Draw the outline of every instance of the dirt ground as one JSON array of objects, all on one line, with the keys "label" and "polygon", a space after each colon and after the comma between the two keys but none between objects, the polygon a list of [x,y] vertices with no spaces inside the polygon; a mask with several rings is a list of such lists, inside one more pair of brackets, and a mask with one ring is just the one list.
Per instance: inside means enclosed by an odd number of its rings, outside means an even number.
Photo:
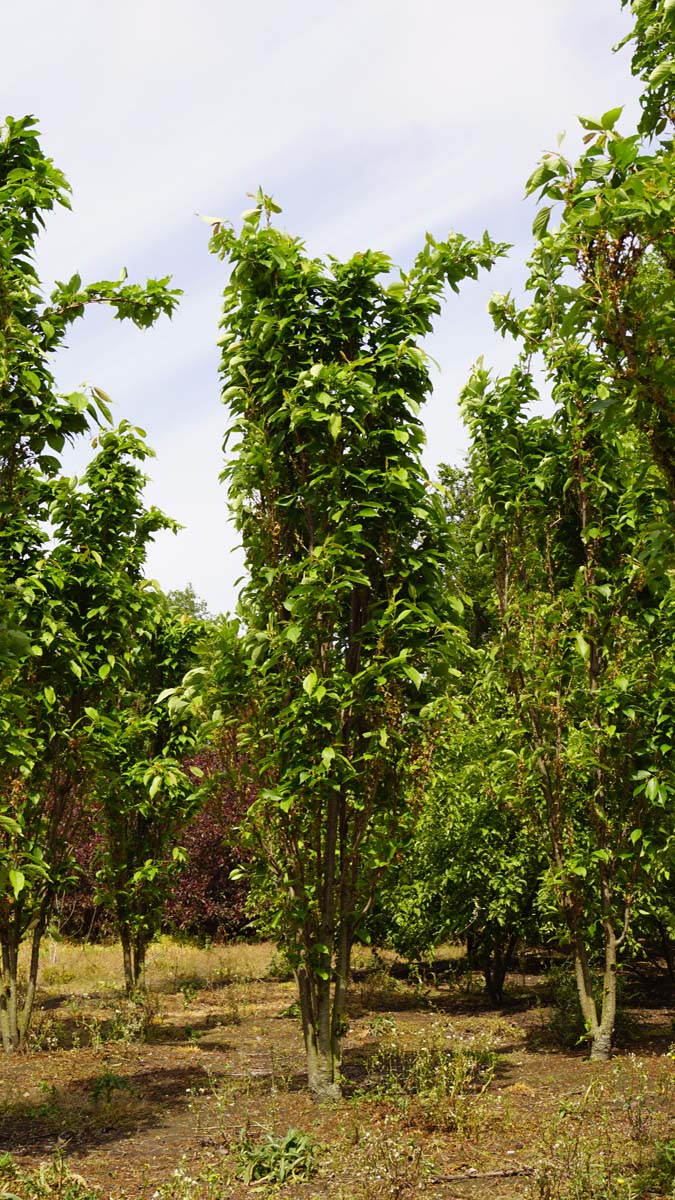
[{"label": "dirt ground", "polygon": [[[344,1050],[345,1099],[339,1104],[317,1105],[305,1091],[302,1039],[292,982],[279,976],[279,966],[269,946],[198,949],[161,942],[150,953],[148,1000],[131,1004],[120,992],[117,949],[52,944],[45,958],[31,1046],[25,1053],[5,1057],[0,1087],[0,1196],[29,1200],[42,1195],[81,1200],[97,1194],[115,1200],[237,1200],[252,1194],[312,1200],[400,1200],[415,1195],[472,1200],[529,1197],[551,1200],[632,1200],[639,1195],[670,1195],[675,1172],[675,1063],[670,1053],[673,1036],[669,991],[659,973],[645,965],[632,984],[622,1047],[607,1066],[588,1063],[582,1049],[560,1049],[551,1027],[552,1014],[544,975],[514,974],[507,988],[508,1003],[500,1013],[488,1010],[479,980],[450,960],[410,979],[395,965],[363,953],[355,971]],[[278,1146],[292,1129],[299,1149],[298,1175],[280,1183]],[[272,1172],[268,1180],[246,1182],[257,1155]],[[303,1166],[313,1157],[313,1172],[304,1178]],[[80,1191],[69,1173],[81,1176]]]}]

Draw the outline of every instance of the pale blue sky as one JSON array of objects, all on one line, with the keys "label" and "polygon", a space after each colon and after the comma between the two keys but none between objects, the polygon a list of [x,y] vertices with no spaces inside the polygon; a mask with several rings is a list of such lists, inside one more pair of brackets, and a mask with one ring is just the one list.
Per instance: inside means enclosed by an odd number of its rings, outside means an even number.
[{"label": "pale blue sky", "polygon": [[533,209],[523,198],[524,180],[562,129],[572,150],[580,145],[575,114],[598,114],[622,102],[635,112],[637,89],[629,74],[629,52],[610,53],[629,23],[617,0],[486,0],[471,4],[445,0],[261,0],[249,7],[226,0],[120,0],[103,6],[87,0],[37,0],[3,11],[3,68],[2,97],[5,113],[38,116],[45,147],[73,185],[73,211],[51,217],[38,263],[47,285],[78,270],[85,280],[117,276],[123,264],[132,278],[170,274],[185,293],[179,314],[147,334],[125,327],[98,312],[76,326],[56,371],[64,391],[91,380],[114,397],[115,416],[143,425],[156,452],[148,496],[186,526],[176,538],[163,533],[150,554],[149,572],[167,589],[191,582],[214,611],[233,607],[240,564],[219,478],[226,414],[219,401],[216,338],[225,267],[207,254],[208,229],[196,213],[236,219],[259,182],[282,203],[286,228],[305,238],[312,252],[345,256],[368,247],[383,249],[405,266],[429,230],[442,237],[451,227],[474,237],[487,227],[495,238],[515,243],[510,261],[448,303],[429,349],[442,366],[426,413],[429,468],[442,460],[460,461],[466,443],[455,399],[477,355],[505,369],[510,348],[493,336],[485,308],[491,291],[517,287],[522,279]]}]

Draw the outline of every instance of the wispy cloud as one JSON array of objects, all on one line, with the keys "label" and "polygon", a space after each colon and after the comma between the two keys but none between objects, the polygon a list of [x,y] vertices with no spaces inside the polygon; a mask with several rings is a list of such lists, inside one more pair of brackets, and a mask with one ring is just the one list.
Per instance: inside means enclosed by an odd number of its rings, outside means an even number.
[{"label": "wispy cloud", "polygon": [[347,0],[319,5],[313,0],[261,0],[253,7],[227,0],[119,0],[113,7],[84,0],[35,0],[3,11],[3,46],[30,48],[3,56],[3,101],[13,115],[35,112],[43,125],[45,146],[74,184],[74,213],[53,214],[40,253],[40,270],[47,281],[80,270],[85,278],[110,277],[125,263],[133,276],[172,273],[186,294],[179,314],[147,335],[125,328],[100,312],[73,330],[70,350],[57,364],[64,388],[90,378],[115,396],[117,413],[146,427],[157,452],[150,494],[188,527],[178,538],[162,537],[152,554],[151,569],[167,588],[191,580],[214,608],[233,604],[232,580],[241,570],[224,551],[236,538],[225,522],[223,489],[217,483],[226,414],[219,403],[215,339],[225,268],[206,254],[207,230],[196,213],[236,218],[250,189],[261,183],[279,197],[289,229],[304,236],[312,253],[346,254],[375,245],[405,264],[428,228],[441,236],[451,225],[474,235],[487,225],[497,237],[519,243],[511,264],[451,303],[431,350],[444,367],[427,414],[431,462],[459,455],[464,441],[454,401],[472,358],[482,350],[505,367],[509,348],[492,340],[484,307],[491,287],[515,283],[532,213],[522,201],[523,183],[536,158],[564,127],[575,145],[575,113],[601,111],[637,94],[625,61],[609,52],[627,26],[617,0],[488,0],[468,6],[441,0]]}]

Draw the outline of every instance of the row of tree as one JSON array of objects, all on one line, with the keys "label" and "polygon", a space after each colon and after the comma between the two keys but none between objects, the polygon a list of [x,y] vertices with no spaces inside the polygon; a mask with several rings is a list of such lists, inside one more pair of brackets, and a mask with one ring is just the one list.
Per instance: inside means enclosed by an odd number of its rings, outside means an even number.
[{"label": "row of tree", "polygon": [[[416,951],[452,934],[470,936],[496,1000],[516,938],[547,933],[569,945],[594,1057],[608,1057],[615,1020],[618,954],[635,936],[635,919],[671,922],[673,669],[675,444],[671,342],[675,301],[673,151],[675,4],[670,0],[635,0],[633,69],[645,82],[640,125],[630,136],[619,133],[620,108],[583,123],[585,151],[575,164],[558,152],[545,156],[527,185],[539,198],[525,304],[503,295],[490,306],[498,330],[516,340],[513,371],[500,380],[478,367],[462,396],[472,446],[467,473],[446,471],[435,488],[422,467],[420,406],[431,389],[422,339],[439,313],[442,294],[490,267],[506,246],[428,236],[411,269],[391,280],[392,263],[378,252],[324,264],[272,223],[278,207],[260,191],[240,230],[216,222],[210,248],[230,265],[221,330],[223,390],[234,446],[225,475],[249,570],[237,621],[216,621],[201,666],[193,657],[203,626],[173,608],[141,578],[145,545],[167,519],[141,503],[143,436],[126,424],[112,431],[103,393],[58,397],[47,365],[69,325],[91,303],[110,303],[117,315],[146,325],[177,302],[166,281],[58,285],[48,305],[40,297],[31,257],[42,213],[66,198],[65,183],[40,151],[30,122],[9,122],[0,148],[0,386],[3,407],[0,489],[3,583],[0,936],[3,956],[0,1026],[7,1049],[25,1035],[35,985],[40,938],[70,861],[66,848],[81,814],[96,810],[105,841],[102,877],[115,901],[130,988],[141,982],[145,945],[157,924],[165,862],[182,857],[174,838],[200,800],[196,744],[208,744],[251,799],[242,835],[252,864],[252,896],[287,955],[297,978],[311,1089],[322,1097],[340,1094],[340,1051],[352,944],[374,927],[374,900],[392,938]],[[59,457],[65,442],[97,425],[98,451],[81,484],[62,478]],[[16,1002],[17,947],[28,934],[33,944],[28,995],[21,1015]],[[543,379],[550,415],[540,415],[538,379]],[[598,955],[603,976],[600,997],[593,986]]]}]

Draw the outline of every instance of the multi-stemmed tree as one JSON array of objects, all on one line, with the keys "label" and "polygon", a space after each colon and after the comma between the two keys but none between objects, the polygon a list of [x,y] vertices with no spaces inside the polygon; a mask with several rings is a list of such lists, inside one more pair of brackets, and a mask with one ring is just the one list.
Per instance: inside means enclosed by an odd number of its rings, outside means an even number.
[{"label": "multi-stemmed tree", "polygon": [[[148,327],[160,313],[171,314],[178,295],[162,280],[140,285],[104,281],[84,286],[77,274],[66,284],[58,284],[49,301],[43,300],[33,261],[36,240],[47,214],[56,204],[68,205],[68,185],[41,149],[32,119],[19,121],[8,119],[0,134],[0,581],[3,607],[0,700],[0,945],[2,952],[0,1032],[5,1050],[15,1049],[26,1036],[35,991],[40,943],[57,890],[69,872],[68,837],[79,816],[94,765],[89,730],[96,709],[111,700],[125,674],[138,604],[138,581],[146,540],[167,521],[156,510],[144,511],[139,492],[140,475],[129,462],[149,453],[136,432],[125,426],[102,435],[100,451],[81,488],[58,475],[65,443],[109,420],[106,395],[96,389],[63,397],[56,392],[50,358],[63,344],[68,327],[92,303],[109,305],[118,317]],[[27,991],[21,1004],[17,990],[18,950],[26,935],[32,940]],[[104,557],[88,536],[96,521],[108,528],[109,552]],[[134,581],[125,606],[117,603],[121,588]]]},{"label": "multi-stemmed tree", "polygon": [[415,756],[415,720],[425,696],[425,676],[448,639],[440,627],[439,563],[442,515],[421,463],[422,429],[418,411],[430,388],[426,356],[418,344],[439,311],[441,292],[489,267],[502,249],[486,238],[477,246],[458,236],[438,243],[429,235],[411,270],[388,283],[391,262],[384,254],[365,252],[343,263],[308,258],[300,242],[270,225],[276,206],[260,193],[240,232],[216,224],[211,248],[233,265],[221,324],[223,395],[233,417],[228,434],[236,443],[225,473],[249,572],[241,598],[242,638],[235,648],[228,638],[218,673],[225,701],[239,705],[240,743],[258,783],[258,798],[249,812],[249,833],[265,873],[269,910],[297,978],[311,1089],[322,1098],[340,1094],[340,1045],[352,942],[371,902],[375,883],[397,850],[406,813],[406,775]]},{"label": "multi-stemmed tree", "polygon": [[[527,185],[543,199],[534,222],[536,240],[528,283],[532,301],[520,310],[510,297],[496,297],[492,305],[497,327],[518,337],[524,356],[510,377],[495,383],[479,370],[465,392],[465,410],[473,438],[472,462],[480,509],[478,544],[492,559],[500,619],[498,668],[516,706],[523,734],[522,769],[539,786],[529,792],[549,852],[548,886],[569,929],[581,1006],[595,1058],[608,1057],[615,1020],[618,956],[642,897],[667,875],[672,855],[671,795],[675,781],[670,763],[674,709],[672,569],[675,549],[672,502],[675,495],[673,332],[675,281],[673,117],[675,9],[669,0],[635,2],[634,69],[646,82],[639,130],[627,136],[617,132],[621,109],[610,110],[598,120],[582,119],[586,149],[576,164],[559,152],[545,155]],[[553,398],[553,417],[532,417],[531,356],[540,354]],[[594,996],[593,961],[598,953],[602,967],[601,998]]]}]

